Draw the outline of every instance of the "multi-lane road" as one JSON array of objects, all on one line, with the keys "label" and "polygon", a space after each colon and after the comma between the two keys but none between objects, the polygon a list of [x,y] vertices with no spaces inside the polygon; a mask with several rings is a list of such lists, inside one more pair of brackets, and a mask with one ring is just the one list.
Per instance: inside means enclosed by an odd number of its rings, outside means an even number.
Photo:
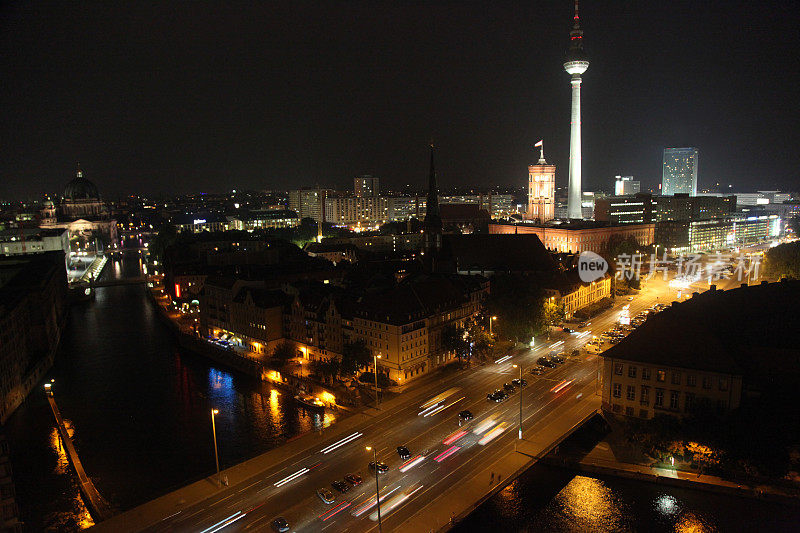
[{"label": "multi-lane road", "polygon": [[[148,531],[187,531],[198,532],[270,530],[272,521],[279,516],[287,520],[292,531],[372,531],[378,528],[375,500],[375,478],[367,466],[373,456],[367,445],[377,452],[377,458],[389,466],[388,472],[379,476],[381,499],[381,523],[387,531],[397,528],[410,517],[435,504],[437,497],[448,491],[457,491],[464,479],[481,466],[493,462],[516,441],[519,421],[519,389],[503,403],[488,402],[486,394],[519,376],[515,364],[523,367],[528,386],[523,389],[523,432],[546,433],[552,420],[574,417],[587,402],[596,402],[599,357],[584,352],[540,376],[528,374],[538,358],[554,350],[570,352],[610,327],[618,319],[621,306],[630,303],[630,312],[634,314],[658,301],[669,301],[674,297],[663,282],[654,281],[633,302],[621,301],[611,310],[593,320],[577,334],[557,333],[550,340],[537,339],[535,348],[510,352],[505,360],[465,371],[405,393],[402,402],[373,416],[370,421],[295,454],[280,464],[162,520]],[[332,481],[341,480],[349,473],[358,473],[364,482],[343,495],[331,487]],[[332,504],[326,504],[315,494],[319,488],[328,488],[337,498]],[[395,449],[403,444],[412,452],[410,461],[402,461]],[[474,420],[459,423],[458,412],[469,409],[474,415]]]}]

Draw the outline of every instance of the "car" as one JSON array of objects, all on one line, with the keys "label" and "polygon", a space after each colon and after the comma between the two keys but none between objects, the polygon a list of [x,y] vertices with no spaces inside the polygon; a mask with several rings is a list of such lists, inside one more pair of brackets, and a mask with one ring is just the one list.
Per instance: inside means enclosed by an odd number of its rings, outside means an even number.
[{"label": "car", "polygon": [[337,480],[331,483],[332,487],[341,493],[345,493],[349,491],[351,489],[351,485],[341,480]]},{"label": "car", "polygon": [[464,410],[459,413],[459,418],[464,421],[473,419],[473,414],[468,410]]},{"label": "car", "polygon": [[546,367],[537,366],[532,368],[529,371],[530,374],[538,376],[544,374],[546,371]]},{"label": "car", "polygon": [[331,505],[335,500],[335,495],[328,489],[323,487],[317,490],[317,494],[320,499],[326,504]]},{"label": "car", "polygon": [[406,460],[410,458],[411,454],[410,452],[406,446],[398,446],[397,448],[397,452],[401,460]]},{"label": "car", "polygon": [[512,380],[512,384],[518,387],[524,387],[528,384],[526,380],[517,378]]},{"label": "car", "polygon": [[566,327],[563,327],[563,331],[566,333],[570,333],[574,332],[574,330],[570,328]]},{"label": "car", "polygon": [[356,486],[361,485],[363,481],[362,477],[358,474],[352,473],[345,475],[344,480],[351,484],[352,486]]},{"label": "car", "polygon": [[634,300],[634,297],[633,296],[629,296],[627,299],[628,302],[629,300],[629,302]]},{"label": "car", "polygon": [[615,338],[610,341],[610,343],[613,345],[615,345],[619,343],[623,339]]},{"label": "car", "polygon": [[544,357],[540,357],[537,361],[538,365],[550,368],[554,368],[556,366],[553,362],[548,359]]},{"label": "car", "polygon": [[272,521],[271,526],[273,531],[282,533],[289,531],[290,527],[289,523],[285,518],[281,517],[277,517]]},{"label": "car", "polygon": [[487,397],[488,400],[496,402],[501,402],[505,401],[508,397],[507,393],[505,391],[498,389],[493,392],[488,394]]},{"label": "car", "polygon": [[587,323],[585,322],[580,322],[578,327],[581,328],[583,328],[587,326]]},{"label": "car", "polygon": [[515,386],[513,383],[508,382],[503,385],[505,391],[510,392],[514,392],[516,387]]},{"label": "car", "polygon": [[570,356],[574,357],[578,357],[580,355],[580,351],[578,349],[574,349],[570,352]]},{"label": "car", "polygon": [[551,358],[554,363],[561,364],[565,363],[566,359],[561,355],[554,356],[556,357]]},{"label": "car", "polygon": [[377,463],[372,460],[369,464],[369,469],[374,472],[376,471],[380,474],[383,474],[387,472],[389,468],[385,463],[378,461]]}]

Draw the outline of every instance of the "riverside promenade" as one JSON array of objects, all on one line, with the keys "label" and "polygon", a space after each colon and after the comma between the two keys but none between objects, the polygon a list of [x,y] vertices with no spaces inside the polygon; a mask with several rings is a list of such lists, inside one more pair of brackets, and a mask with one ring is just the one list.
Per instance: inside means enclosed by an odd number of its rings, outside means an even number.
[{"label": "riverside promenade", "polygon": [[109,504],[98,491],[84,470],[76,450],[68,433],[57,405],[52,395],[48,392],[47,397],[56,421],[59,432],[65,449],[72,465],[78,476],[79,480],[80,490],[95,521],[98,522],[108,519],[112,514],[112,510]]},{"label": "riverside promenade", "polygon": [[558,453],[551,454],[542,461],[551,465],[564,467],[592,474],[613,476],[675,486],[752,498],[779,503],[794,505],[800,505],[800,487],[780,486],[773,484],[730,480],[718,476],[668,467],[656,467],[643,460],[642,454],[635,454],[605,440],[600,442],[587,452],[578,452],[574,450],[562,450]]}]

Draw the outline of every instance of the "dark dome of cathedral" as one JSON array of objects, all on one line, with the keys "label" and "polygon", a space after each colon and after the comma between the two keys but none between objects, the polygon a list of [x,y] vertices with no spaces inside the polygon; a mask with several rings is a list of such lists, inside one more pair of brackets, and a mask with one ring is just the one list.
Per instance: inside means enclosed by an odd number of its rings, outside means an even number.
[{"label": "dark dome of cathedral", "polygon": [[99,199],[99,194],[96,185],[88,179],[82,177],[82,172],[78,170],[77,177],[73,179],[66,185],[63,196],[65,200],[71,200],[76,201],[94,199]]}]

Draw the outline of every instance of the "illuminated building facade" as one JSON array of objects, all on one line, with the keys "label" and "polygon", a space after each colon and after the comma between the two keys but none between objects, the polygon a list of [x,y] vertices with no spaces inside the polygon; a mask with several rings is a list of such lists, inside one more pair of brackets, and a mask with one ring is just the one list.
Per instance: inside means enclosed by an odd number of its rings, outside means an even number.
[{"label": "illuminated building facade", "polygon": [[665,148],[663,154],[662,177],[662,188],[661,193],[664,195],[672,195],[678,193],[686,193],[694,197],[697,193],[698,167],[698,149],[693,147],[685,148]]},{"label": "illuminated building facade", "polygon": [[547,249],[554,251],[572,253],[587,251],[593,251],[597,253],[605,253],[608,247],[609,240],[613,235],[617,235],[624,240],[630,237],[635,239],[642,246],[653,244],[655,233],[655,224],[651,223],[637,224],[629,224],[613,226],[585,221],[575,224],[550,225],[489,223],[489,234],[536,234]]},{"label": "illuminated building facade", "polygon": [[368,197],[379,196],[379,178],[369,175],[364,175],[354,178],[354,194],[358,197]]},{"label": "illuminated building facade", "polygon": [[616,176],[615,181],[615,195],[620,196],[636,194],[640,192],[640,182],[633,179],[633,176]]}]

